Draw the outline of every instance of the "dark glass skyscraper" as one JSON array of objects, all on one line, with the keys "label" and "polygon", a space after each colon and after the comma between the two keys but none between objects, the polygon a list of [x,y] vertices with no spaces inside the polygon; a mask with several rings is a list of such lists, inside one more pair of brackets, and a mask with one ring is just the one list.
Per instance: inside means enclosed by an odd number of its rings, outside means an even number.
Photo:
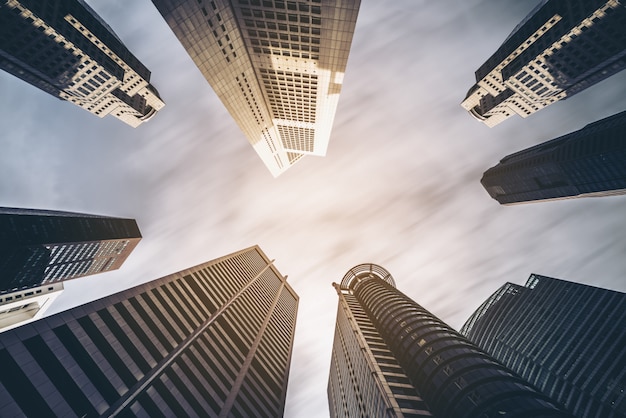
[{"label": "dark glass skyscraper", "polygon": [[65,417],[101,416],[182,417],[187,416],[218,417],[277,417],[283,414],[299,297],[258,247],[252,247],[63,312],[0,334],[0,416]]},{"label": "dark glass skyscraper", "polygon": [[545,393],[562,404],[578,418],[614,418],[626,416],[626,294],[618,292],[532,274],[525,286],[507,283],[499,289],[479,307],[462,328],[461,333]]},{"label": "dark glass skyscraper", "polygon": [[328,389],[330,417],[362,416],[383,417],[407,417],[434,416],[447,418],[464,417],[470,418],[507,416],[516,417],[569,417],[547,396],[537,391],[532,386],[422,307],[396,289],[392,276],[382,267],[371,264],[362,264],[351,269],[344,277],[341,284],[334,284],[339,297],[339,304]]},{"label": "dark glass skyscraper", "polygon": [[544,200],[597,196],[617,195],[626,193],[626,111],[588,125],[577,131],[504,157],[499,164],[491,168],[484,173],[481,183],[492,197],[502,204],[510,204]]},{"label": "dark glass skyscraper", "polygon": [[491,127],[516,114],[525,117],[557,101],[565,99],[626,68],[626,6],[623,0],[542,0],[512,32],[498,49],[475,73],[476,83],[470,89],[461,105],[475,118]]},{"label": "dark glass skyscraper", "polygon": [[0,208],[0,294],[6,292],[43,284],[47,284],[117,269],[122,265],[141,239],[141,235],[135,220],[67,212],[29,209]]},{"label": "dark glass skyscraper", "polygon": [[131,53],[107,24],[83,0],[0,0],[0,68],[38,88],[58,98],[69,101],[100,117],[110,114],[134,127],[149,119],[164,106],[156,89],[149,83],[150,71]]}]

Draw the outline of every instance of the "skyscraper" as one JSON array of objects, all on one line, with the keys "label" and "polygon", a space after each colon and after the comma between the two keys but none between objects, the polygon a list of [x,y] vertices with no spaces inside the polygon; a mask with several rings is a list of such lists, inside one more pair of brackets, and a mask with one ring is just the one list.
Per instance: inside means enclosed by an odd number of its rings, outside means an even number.
[{"label": "skyscraper", "polygon": [[398,290],[390,273],[381,267],[373,264],[362,264],[353,268],[345,275],[340,284],[333,284],[339,296],[339,304],[328,389],[330,417],[358,416],[387,417],[407,417],[434,416],[447,418],[464,417],[468,418],[505,416],[528,417],[569,417],[547,396],[538,392],[529,384]]},{"label": "skyscraper", "polygon": [[512,32],[498,49],[475,73],[476,83],[469,91],[461,105],[478,120],[492,127],[514,114],[526,117],[552,103],[572,96],[590,86],[626,68],[626,6],[622,0],[543,0]]},{"label": "skyscraper", "polygon": [[57,211],[28,209],[0,208],[0,294],[11,291],[39,285],[47,284],[117,269],[122,265],[141,239],[141,234],[134,219],[127,219]]},{"label": "skyscraper", "polygon": [[272,174],[276,177],[305,155],[325,155],[342,84],[359,7],[361,0],[307,0],[295,1],[273,0],[152,0],[155,5]]},{"label": "skyscraper", "polygon": [[499,289],[477,309],[462,328],[461,333],[548,395],[562,404],[576,417],[587,418],[614,418],[626,416],[626,315],[626,294],[618,292],[532,274],[525,286],[507,283]]},{"label": "skyscraper", "polygon": [[511,204],[545,200],[626,194],[626,111],[588,125],[577,131],[504,157],[498,164],[485,172],[481,182],[489,194],[501,204]]},{"label": "skyscraper", "polygon": [[98,300],[0,334],[0,416],[148,416],[152,417],[219,416],[279,417],[283,413],[298,302],[297,296],[281,275],[258,247],[252,247]]},{"label": "skyscraper", "polygon": [[100,117],[111,114],[134,128],[150,118],[165,105],[155,88],[149,83],[150,71],[131,53],[108,25],[82,0],[0,0],[0,68],[54,96],[73,103]]}]

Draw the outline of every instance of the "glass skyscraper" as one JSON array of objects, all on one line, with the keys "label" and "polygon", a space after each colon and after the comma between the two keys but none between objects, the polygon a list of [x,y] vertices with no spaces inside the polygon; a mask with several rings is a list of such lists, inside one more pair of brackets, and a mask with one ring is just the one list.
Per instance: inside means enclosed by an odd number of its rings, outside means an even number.
[{"label": "glass skyscraper", "polygon": [[329,140],[361,0],[305,0],[295,1],[273,0],[153,0],[155,5],[273,176],[277,177],[305,155],[325,156]]},{"label": "glass skyscraper", "polygon": [[141,234],[135,220],[69,212],[31,209],[0,208],[0,294],[33,286],[58,282],[117,269],[121,266],[141,240]]},{"label": "glass skyscraper", "polygon": [[477,309],[461,329],[462,334],[546,394],[565,406],[574,416],[582,418],[614,418],[626,416],[626,294],[618,292],[533,274],[524,286],[507,283],[499,289]]},{"label": "glass skyscraper", "polygon": [[1,0],[0,5],[0,68],[54,96],[72,103],[100,117],[112,115],[129,125],[135,127],[150,119],[164,104],[155,88],[149,83],[150,71],[131,53],[108,25],[83,0]]},{"label": "glass skyscraper", "polygon": [[626,68],[626,6],[623,0],[543,0],[512,32],[498,49],[475,73],[476,83],[469,91],[461,105],[475,118],[492,127],[515,114],[525,117],[557,101],[568,98],[598,82]]},{"label": "glass skyscraper", "polygon": [[259,248],[255,246],[37,321],[0,334],[0,416],[65,417],[103,416],[180,417],[186,416],[243,417],[277,417],[283,414],[298,302],[298,297],[283,277]]},{"label": "glass skyscraper", "polygon": [[353,268],[345,275],[340,284],[333,284],[339,296],[339,304],[328,386],[328,397],[331,417],[361,416],[382,417],[417,417],[432,416],[449,418],[462,417],[472,418],[505,416],[518,417],[571,417],[547,396],[539,392],[531,385],[395,288],[395,283],[389,272],[375,264],[362,264]]},{"label": "glass skyscraper", "polygon": [[481,182],[489,194],[502,205],[545,200],[616,195],[626,194],[626,125],[626,111],[588,125],[579,130],[507,156],[496,165],[485,172]]}]

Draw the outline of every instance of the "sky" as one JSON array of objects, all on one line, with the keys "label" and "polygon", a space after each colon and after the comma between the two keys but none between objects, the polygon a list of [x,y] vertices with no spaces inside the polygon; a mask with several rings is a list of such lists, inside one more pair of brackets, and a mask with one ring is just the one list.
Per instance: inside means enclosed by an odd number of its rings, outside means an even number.
[{"label": "sky", "polygon": [[438,1],[404,0],[366,0],[362,2],[327,155],[323,157],[307,157],[274,180],[151,2],[147,0],[88,0],[90,4],[149,69],[166,106],[151,120],[135,130],[112,117],[101,119],[69,103],[61,101],[5,73],[0,73],[0,206],[64,210],[136,219],[144,238],[120,270],[68,282],[49,313],[57,312],[254,245],[258,243],[300,296],[300,302],[285,413],[286,417],[328,417],[326,390],[338,297],[331,285],[358,263],[378,263],[393,274],[397,288],[457,329],[484,300],[507,281],[522,284],[534,273],[626,292],[626,196],[578,199],[502,207],[489,197],[479,182],[483,172],[508,154],[582,128],[586,124],[626,109],[626,70],[569,99],[550,106],[525,119],[515,116],[491,129],[473,119],[459,105],[474,82],[474,71],[492,54],[520,20],[536,5],[535,1],[493,0]]}]

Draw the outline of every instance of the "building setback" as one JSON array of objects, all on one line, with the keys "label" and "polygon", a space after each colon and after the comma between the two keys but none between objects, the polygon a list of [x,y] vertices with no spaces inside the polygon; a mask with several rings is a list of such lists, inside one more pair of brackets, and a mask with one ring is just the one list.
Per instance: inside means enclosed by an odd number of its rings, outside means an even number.
[{"label": "building setback", "polygon": [[6,293],[0,294],[0,333],[24,324],[30,322],[40,319],[63,290],[63,283],[54,283],[22,289]]},{"label": "building setback", "polygon": [[588,125],[577,131],[504,157],[498,164],[485,172],[481,182],[492,198],[504,205],[537,201],[582,197],[593,197],[626,194],[626,125],[626,111]]},{"label": "building setback", "polygon": [[305,155],[325,156],[341,88],[359,7],[361,0],[308,0],[294,1],[272,0],[152,0],[155,5],[273,176],[277,177]]},{"label": "building setback", "polygon": [[524,286],[507,283],[499,289],[477,309],[461,329],[462,334],[545,393],[565,406],[574,416],[582,418],[614,418],[626,416],[626,331],[626,294],[618,292],[533,274]]},{"label": "building setback", "polygon": [[469,91],[461,105],[477,119],[492,127],[515,114],[525,117],[557,101],[565,99],[626,68],[626,6],[623,0],[543,0],[513,31],[500,47],[475,73],[476,83]]},{"label": "building setback", "polygon": [[277,417],[283,414],[298,302],[298,297],[261,250],[255,246],[40,320],[0,334],[0,416],[169,416],[238,416]]},{"label": "building setback", "polygon": [[353,268],[345,275],[340,284],[333,284],[340,297],[328,388],[328,397],[331,417],[360,416],[393,417],[417,417],[432,416],[450,418],[463,417],[470,418],[499,416],[503,415],[519,417],[569,417],[547,396],[537,391],[529,384],[398,290],[390,273],[381,267],[373,264],[363,264]]},{"label": "building setback", "polygon": [[151,118],[164,104],[155,88],[149,83],[150,71],[131,53],[108,25],[83,0],[0,0],[0,68],[54,96],[72,103],[100,117],[110,114],[134,128]]},{"label": "building setback", "polygon": [[135,220],[58,211],[8,208],[0,208],[0,294],[7,292],[45,284],[49,284],[117,269],[122,265],[141,239],[141,234]]}]

